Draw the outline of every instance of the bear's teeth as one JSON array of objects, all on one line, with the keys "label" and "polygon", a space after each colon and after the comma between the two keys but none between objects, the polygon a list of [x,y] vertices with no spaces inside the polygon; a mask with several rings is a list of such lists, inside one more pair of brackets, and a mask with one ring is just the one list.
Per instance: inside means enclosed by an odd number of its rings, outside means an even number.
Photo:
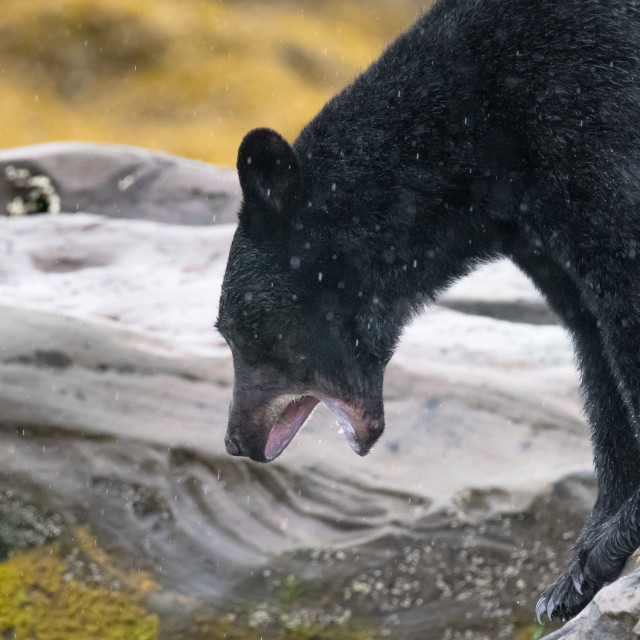
[{"label": "bear's teeth", "polygon": [[278,397],[270,406],[268,411],[276,411],[277,420],[270,429],[265,448],[264,456],[267,460],[271,460],[278,456],[284,450],[312,413],[319,400],[312,396],[289,396]]},{"label": "bear's teeth", "polygon": [[267,422],[270,424],[278,424],[285,425],[289,423],[284,416],[284,412],[290,404],[300,401],[303,396],[291,394],[285,394],[275,398],[269,405],[266,413],[267,417]]}]

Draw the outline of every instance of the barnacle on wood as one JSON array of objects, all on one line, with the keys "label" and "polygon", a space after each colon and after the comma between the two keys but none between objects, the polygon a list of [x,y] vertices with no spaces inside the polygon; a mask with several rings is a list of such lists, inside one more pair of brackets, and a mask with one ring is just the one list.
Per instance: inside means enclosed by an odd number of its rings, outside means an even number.
[{"label": "barnacle on wood", "polygon": [[5,178],[18,193],[6,205],[6,215],[13,217],[43,213],[56,214],[60,212],[61,199],[49,177],[45,175],[33,175],[28,168],[18,168],[13,165],[7,165],[5,169]]}]

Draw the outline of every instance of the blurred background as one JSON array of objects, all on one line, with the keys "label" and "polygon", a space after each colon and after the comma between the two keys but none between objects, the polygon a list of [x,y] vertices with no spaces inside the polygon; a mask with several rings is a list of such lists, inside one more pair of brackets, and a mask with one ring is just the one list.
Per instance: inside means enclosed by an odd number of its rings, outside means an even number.
[{"label": "blurred background", "polygon": [[[212,326],[239,202],[238,182],[233,167],[239,142],[251,127],[273,126],[291,141],[325,101],[346,85],[427,8],[430,0],[206,0],[0,0],[0,481],[0,639],[11,640],[537,640],[558,625],[537,625],[533,611],[540,593],[561,570],[570,547],[593,504],[595,484],[572,351],[567,335],[531,284],[508,262],[491,265],[456,286],[407,330],[384,378],[387,432],[366,459],[352,453],[331,414],[321,408],[278,461],[265,466],[226,455],[223,441],[234,374],[229,350]],[[77,141],[136,146],[140,149],[71,144]],[[64,144],[27,149],[14,147],[56,141]],[[147,151],[167,151],[190,161]]]},{"label": "blurred background", "polygon": [[244,133],[255,126],[270,126],[292,139],[329,97],[364,70],[386,45],[418,16],[420,7],[429,3],[416,0],[383,1],[245,0],[60,0],[2,0],[0,34],[0,146],[6,147],[61,140],[75,140],[136,145],[224,165],[234,165],[237,147]]}]

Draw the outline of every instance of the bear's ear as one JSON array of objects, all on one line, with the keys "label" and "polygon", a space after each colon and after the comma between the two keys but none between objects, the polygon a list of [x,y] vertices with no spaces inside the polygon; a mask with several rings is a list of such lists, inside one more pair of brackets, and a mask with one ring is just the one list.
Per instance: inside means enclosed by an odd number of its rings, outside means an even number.
[{"label": "bear's ear", "polygon": [[293,149],[281,135],[271,129],[262,128],[253,130],[246,135],[241,144],[238,152],[237,167],[245,205],[240,212],[241,222],[243,214],[247,212],[247,207],[253,210],[257,209],[271,215],[273,224],[280,220],[285,208],[301,193],[301,170]]}]

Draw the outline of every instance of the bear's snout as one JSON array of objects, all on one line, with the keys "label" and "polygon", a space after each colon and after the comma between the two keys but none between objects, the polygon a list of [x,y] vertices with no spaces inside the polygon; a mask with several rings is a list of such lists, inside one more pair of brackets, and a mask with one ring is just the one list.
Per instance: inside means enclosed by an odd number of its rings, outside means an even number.
[{"label": "bear's snout", "polygon": [[233,456],[241,456],[241,451],[239,446],[235,439],[227,435],[225,438],[225,445],[227,453]]}]

